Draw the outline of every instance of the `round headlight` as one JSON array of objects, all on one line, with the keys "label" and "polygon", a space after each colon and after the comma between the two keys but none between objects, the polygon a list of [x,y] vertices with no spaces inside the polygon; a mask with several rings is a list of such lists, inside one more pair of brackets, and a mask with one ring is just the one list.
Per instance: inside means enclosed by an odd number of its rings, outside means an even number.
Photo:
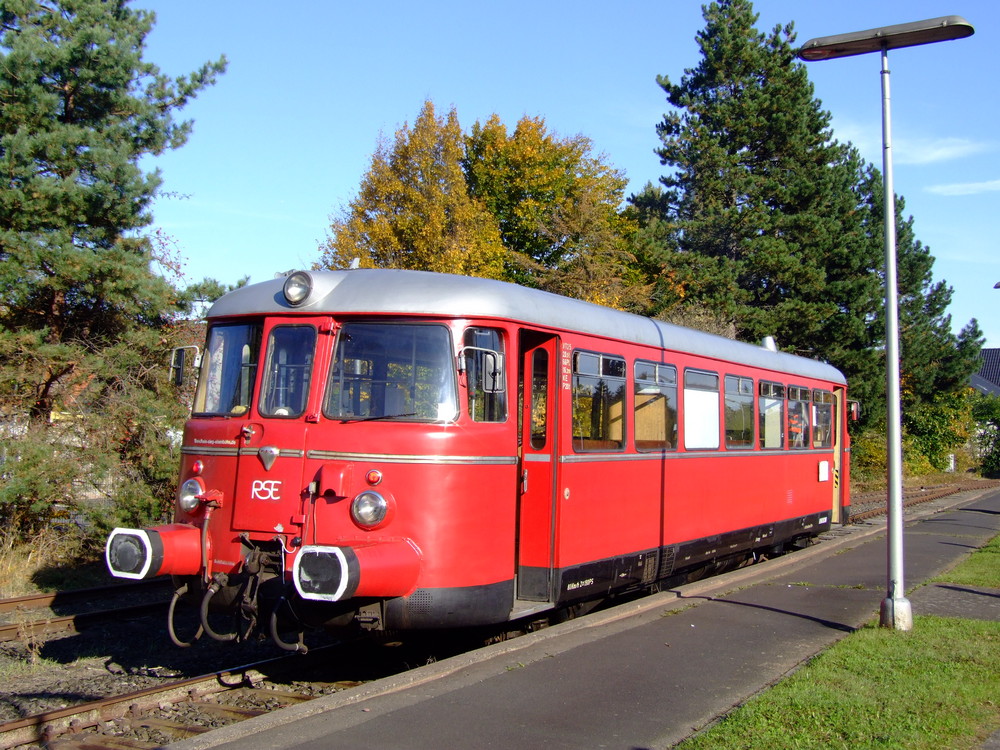
[{"label": "round headlight", "polygon": [[182,484],[178,493],[178,506],[184,511],[189,513],[198,508],[200,501],[198,496],[204,495],[205,489],[199,480],[192,478],[187,480]]},{"label": "round headlight", "polygon": [[351,515],[355,522],[363,528],[375,528],[385,520],[388,513],[388,502],[379,492],[367,491],[358,495],[353,501],[351,507]]},{"label": "round headlight", "polygon": [[284,283],[283,290],[286,301],[291,305],[296,306],[303,303],[309,296],[312,290],[312,279],[309,273],[305,271],[295,271],[287,277]]}]

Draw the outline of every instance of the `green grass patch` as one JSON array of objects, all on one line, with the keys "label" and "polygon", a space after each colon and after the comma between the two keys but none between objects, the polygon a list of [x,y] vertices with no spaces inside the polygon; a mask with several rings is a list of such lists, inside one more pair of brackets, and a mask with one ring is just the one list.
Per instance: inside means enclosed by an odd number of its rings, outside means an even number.
[{"label": "green grass patch", "polygon": [[924,616],[915,618],[913,631],[903,632],[868,625],[816,657],[796,673],[743,706],[710,729],[678,746],[684,750],[732,748],[904,748],[908,749],[975,748],[991,733],[1000,727],[1000,623]]},{"label": "green grass patch", "polygon": [[993,539],[983,547],[976,551],[968,558],[946,573],[934,578],[933,582],[945,582],[979,587],[1000,588],[1000,536]]}]

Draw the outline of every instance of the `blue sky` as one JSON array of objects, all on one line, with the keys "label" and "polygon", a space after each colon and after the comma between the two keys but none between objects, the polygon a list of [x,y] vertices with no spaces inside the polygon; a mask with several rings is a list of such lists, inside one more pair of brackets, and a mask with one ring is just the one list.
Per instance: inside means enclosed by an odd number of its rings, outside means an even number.
[{"label": "blue sky", "polygon": [[[510,127],[523,115],[541,116],[558,136],[584,134],[611,164],[625,172],[633,192],[664,173],[654,152],[658,142],[654,127],[668,107],[656,75],[677,80],[700,59],[694,35],[705,26],[698,0],[549,1],[348,3],[335,0],[296,0],[281,4],[251,0],[134,0],[133,7],[155,10],[158,22],[147,39],[146,59],[171,76],[185,74],[225,53],[230,70],[181,113],[196,124],[187,145],[147,163],[162,169],[164,196],[154,205],[154,225],[168,235],[185,261],[186,281],[211,277],[230,284],[246,274],[254,282],[316,262],[331,219],[355,195],[380,133],[390,137],[404,122],[412,122],[427,98],[442,112],[454,106],[464,129],[496,112]],[[760,31],[793,21],[799,40],[948,15],[962,15],[977,28],[972,38],[890,52],[895,190],[904,197],[918,236],[936,258],[935,275],[955,288],[951,311],[956,330],[975,316],[990,346],[1000,346],[1000,289],[1000,251],[992,223],[1000,211],[1000,135],[997,131],[1000,5],[993,0],[969,0],[955,5],[923,0],[756,1]],[[816,95],[832,115],[836,138],[853,142],[867,159],[881,168],[881,98],[878,54],[808,64]]]}]

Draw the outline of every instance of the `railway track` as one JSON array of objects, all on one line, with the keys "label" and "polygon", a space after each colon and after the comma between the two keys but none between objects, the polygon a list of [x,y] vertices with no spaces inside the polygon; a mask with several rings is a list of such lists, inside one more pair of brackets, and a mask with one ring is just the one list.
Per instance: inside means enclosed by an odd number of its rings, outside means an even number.
[{"label": "railway track", "polygon": [[172,678],[159,685],[101,698],[63,708],[50,709],[0,724],[0,750],[39,748],[50,750],[90,750],[158,747],[289,706],[360,685],[368,681],[396,674],[436,659],[427,648],[442,648],[441,657],[459,652],[453,647],[442,647],[440,642],[416,639],[409,643],[385,642],[363,634],[355,639],[311,647],[309,654],[286,654],[188,678]]},{"label": "railway track", "polygon": [[[903,507],[909,507],[938,499],[967,490],[996,488],[1000,486],[1000,480],[969,480],[946,485],[914,488],[904,488],[903,495]],[[883,515],[887,512],[887,500],[885,491],[878,493],[865,493],[852,497],[851,521],[865,520]]]},{"label": "railway track", "polygon": [[94,587],[0,599],[0,614],[21,610],[33,610],[43,608],[55,609],[64,606],[75,606],[86,605],[100,599],[119,598],[123,595],[132,595],[151,592],[161,592],[169,597],[171,590],[169,578],[155,578],[131,583]]},{"label": "railway track", "polygon": [[[313,692],[289,690],[278,687],[266,675],[285,670],[303,657],[283,656],[226,670],[174,681],[167,684],[83,703],[61,709],[45,711],[0,725],[0,748],[39,747],[64,750],[75,748],[154,747],[205,732],[234,721],[239,721],[300,702],[310,700],[324,693],[311,686]],[[326,685],[333,691],[361,684],[351,680]]]},{"label": "railway track", "polygon": [[[124,619],[165,612],[171,591],[169,579],[156,579],[132,584],[106,586],[9,598],[0,600],[0,643],[28,639],[47,639],[51,637],[77,633],[84,629],[119,619]],[[137,599],[143,600],[123,607],[120,602],[124,599],[133,602]]]}]

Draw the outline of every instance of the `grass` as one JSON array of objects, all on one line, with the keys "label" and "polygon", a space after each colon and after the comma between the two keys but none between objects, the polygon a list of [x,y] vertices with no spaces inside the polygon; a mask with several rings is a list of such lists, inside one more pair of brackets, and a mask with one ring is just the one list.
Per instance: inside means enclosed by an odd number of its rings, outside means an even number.
[{"label": "grass", "polygon": [[933,581],[1000,589],[1000,536],[993,539],[983,547],[973,553],[969,558],[952,570],[933,579]]},{"label": "grass", "polygon": [[[708,730],[679,745],[683,750],[781,748],[901,748],[916,750],[976,748],[1000,726],[1000,623],[917,615],[912,632],[899,632],[870,625],[852,634],[813,659],[793,675],[741,707]],[[1000,536],[937,580],[966,585],[1000,588]]]}]

